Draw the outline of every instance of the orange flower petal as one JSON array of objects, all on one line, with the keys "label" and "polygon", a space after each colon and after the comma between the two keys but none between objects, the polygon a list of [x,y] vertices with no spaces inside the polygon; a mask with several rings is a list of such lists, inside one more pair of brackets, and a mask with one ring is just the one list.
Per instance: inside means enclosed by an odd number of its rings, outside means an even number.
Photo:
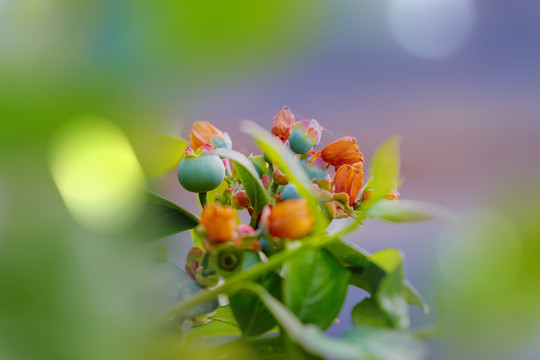
[{"label": "orange flower petal", "polygon": [[236,226],[236,221],[233,206],[222,206],[220,203],[210,204],[205,205],[204,209],[201,216],[201,225],[206,229],[206,237],[210,242],[217,243],[233,240],[234,230]]},{"label": "orange flower petal", "polygon": [[349,198],[349,205],[353,205],[361,189],[363,180],[363,172],[361,167],[357,166],[346,165],[342,165],[336,172],[333,183],[334,191],[336,193],[344,193],[348,194]]},{"label": "orange flower petal", "polygon": [[357,145],[355,137],[346,136],[330,144],[324,148],[321,152],[321,156],[323,160],[332,165],[336,167],[336,169],[345,164],[355,164],[361,162],[363,162],[363,158]]},{"label": "orange flower petal", "polygon": [[304,237],[312,231],[314,224],[314,218],[305,199],[290,199],[282,202],[273,207],[268,217],[268,225],[270,234],[279,238],[296,239]]},{"label": "orange flower petal", "polygon": [[202,146],[206,144],[210,144],[210,140],[214,135],[218,135],[223,136],[223,132],[218,129],[211,124],[207,121],[198,121],[193,124],[192,129],[190,133],[190,141],[193,148],[195,150]]}]

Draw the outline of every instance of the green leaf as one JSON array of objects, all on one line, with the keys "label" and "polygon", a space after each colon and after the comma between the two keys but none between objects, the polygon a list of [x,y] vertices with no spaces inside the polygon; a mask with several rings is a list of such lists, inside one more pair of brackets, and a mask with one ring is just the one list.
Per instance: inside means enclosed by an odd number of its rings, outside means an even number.
[{"label": "green leaf", "polygon": [[427,203],[408,200],[400,200],[398,201],[385,199],[381,199],[369,207],[367,211],[367,216],[373,218],[378,218],[394,222],[408,222],[429,220],[435,218],[439,213],[440,215],[442,209],[438,206]]},{"label": "green leaf", "polygon": [[430,310],[429,306],[428,305],[425,301],[423,297],[420,293],[408,280],[404,280],[403,282],[405,287],[405,293],[406,299],[408,304],[420,306],[425,314],[429,314]]},{"label": "green leaf", "polygon": [[394,360],[415,360],[424,359],[427,354],[425,346],[419,341],[411,335],[404,332],[386,329],[362,327],[352,329],[347,331],[341,336],[341,340],[346,343],[360,347],[366,352],[377,359]]},{"label": "green leaf", "polygon": [[215,202],[216,196],[218,194],[223,194],[223,193],[229,186],[229,184],[224,180],[217,188],[211,191],[207,192],[207,203],[211,204]]},{"label": "green leaf", "polygon": [[268,196],[256,169],[252,162],[242,154],[236,151],[223,148],[219,148],[214,151],[221,157],[228,158],[232,161],[233,165],[237,171],[241,182],[249,198],[255,214],[253,218],[257,219],[257,216],[269,202]]},{"label": "green leaf", "polygon": [[159,195],[151,192],[147,192],[147,211],[138,227],[145,238],[152,240],[156,240],[162,238],[181,232],[192,229],[198,225],[199,221],[197,217],[186,210]]},{"label": "green leaf", "polygon": [[284,284],[284,304],[304,322],[314,324],[323,329],[327,328],[338,314],[345,299],[350,277],[350,271],[339,263],[337,259],[329,252],[323,249],[313,249],[313,250],[289,261],[284,266],[285,279]]},{"label": "green leaf", "polygon": [[186,340],[190,341],[197,338],[204,337],[229,336],[241,335],[241,331],[232,311],[230,305],[219,307],[215,312],[207,315],[208,322],[192,329],[186,335]]},{"label": "green leaf", "polygon": [[203,242],[203,238],[197,234],[197,232],[193,229],[190,230],[193,242],[193,246],[201,249],[204,250]]},{"label": "green leaf", "polygon": [[[151,302],[153,306],[158,312],[167,310],[177,303],[188,299],[203,289],[193,280],[193,279],[177,266],[169,262],[164,262],[153,266],[149,269],[148,288],[148,293],[151,298]],[[214,311],[218,306],[217,300],[204,303],[195,307],[191,308],[181,315],[185,317],[189,317]]]},{"label": "green leaf", "polygon": [[239,327],[228,323],[217,320],[214,320],[193,329],[186,334],[185,338],[188,342],[198,338],[207,337],[230,336],[241,335],[241,331]]},{"label": "green leaf", "polygon": [[374,299],[380,307],[386,314],[390,324],[392,327],[405,328],[409,326],[409,318],[407,304],[405,294],[405,288],[403,284],[402,257],[399,251],[395,249],[387,249],[376,253],[371,256],[370,260],[384,270],[386,274],[381,281],[373,296]]},{"label": "green leaf", "polygon": [[184,152],[188,145],[186,141],[179,138],[161,134],[153,133],[145,133],[144,136],[137,137],[135,143],[135,148],[139,162],[147,176],[156,176],[164,174],[178,166],[183,157]]},{"label": "green leaf", "polygon": [[163,262],[167,262],[169,257],[169,253],[167,248],[164,244],[159,244],[152,246],[150,249],[150,255],[149,253],[150,258],[159,261]]},{"label": "green leaf", "polygon": [[237,327],[239,326],[237,322],[231,307],[230,305],[224,305],[226,306],[221,306],[217,309],[215,313],[208,314],[208,318],[214,320],[216,320],[228,323]]},{"label": "green leaf", "polygon": [[328,221],[320,208],[315,190],[311,182],[296,155],[288,148],[283,145],[280,140],[258,125],[252,122],[245,121],[243,124],[244,131],[253,136],[256,144],[272,162],[278,166],[280,170],[286,175],[290,182],[294,183],[300,196],[306,199],[309,203],[315,217],[318,230],[321,231],[325,229]]},{"label": "green leaf", "polygon": [[400,137],[394,136],[383,143],[378,149],[374,155],[372,160],[371,175],[371,185],[373,192],[368,202],[373,203],[380,199],[384,198],[388,194],[392,192],[397,186],[399,181],[400,167],[400,158],[399,149]]},{"label": "green leaf", "polygon": [[[253,336],[262,334],[273,328],[277,324],[273,316],[264,305],[258,297],[250,293],[242,292],[233,295],[229,297],[230,305],[235,316],[236,320],[245,336]],[[273,271],[271,271],[256,280],[261,286],[275,296],[281,299],[281,277]],[[245,251],[242,267],[243,271],[261,262],[258,254],[252,251]]]},{"label": "green leaf", "polygon": [[351,270],[352,276],[351,274],[350,284],[363,289],[372,294],[376,289],[380,281],[385,275],[385,271],[372,262],[369,258],[372,254],[354,244],[346,242],[342,240],[342,241],[334,243],[327,248],[332,254]]},{"label": "green leaf", "polygon": [[385,314],[374,299],[370,298],[366,298],[359,303],[353,308],[352,313],[352,319],[355,326],[380,327],[387,328],[391,328],[391,325],[387,319]]},{"label": "green leaf", "polygon": [[311,325],[303,325],[294,315],[291,311],[260,287],[250,285],[250,290],[258,294],[280,324],[289,337],[309,352],[325,358],[350,360],[367,359],[402,360],[420,360],[424,358],[426,353],[423,344],[405,332],[376,328],[357,328],[348,331],[339,339],[327,337],[318,327]]},{"label": "green leaf", "polygon": [[266,162],[264,158],[264,155],[258,155],[254,156],[252,155],[248,157],[251,162],[252,162],[256,169],[260,177],[261,177],[266,174],[267,174],[268,170]]},{"label": "green leaf", "polygon": [[[342,241],[334,243],[327,248],[335,257],[339,259],[341,263],[349,268],[352,272],[350,284],[365,290],[372,295],[378,287],[381,281],[386,275],[386,271],[379,266],[370,259],[371,254],[366,250],[356,245],[342,240]],[[426,314],[429,313],[429,307],[425,302],[423,298],[408,280],[402,280],[405,287],[406,300],[408,304],[420,306]]]}]

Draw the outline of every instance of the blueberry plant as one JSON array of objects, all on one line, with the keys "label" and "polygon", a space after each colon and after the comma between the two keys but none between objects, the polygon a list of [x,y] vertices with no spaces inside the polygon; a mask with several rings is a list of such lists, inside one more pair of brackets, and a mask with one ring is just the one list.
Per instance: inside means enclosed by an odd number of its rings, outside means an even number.
[{"label": "blueberry plant", "polygon": [[[243,130],[253,138],[261,155],[246,155],[234,150],[229,136],[208,122],[196,122],[192,128],[189,142],[177,169],[178,180],[182,187],[198,196],[202,211],[199,218],[157,194],[148,193],[151,225],[145,236],[156,239],[184,231],[191,231],[194,245],[187,255],[185,270],[167,261],[167,250],[159,246],[154,247],[160,259],[156,276],[160,324],[179,336],[175,339],[179,353],[205,358],[292,359],[422,359],[425,354],[423,345],[409,328],[409,305],[420,306],[426,312],[430,311],[419,293],[404,277],[402,253],[395,249],[387,249],[372,254],[355,244],[343,239],[358,229],[368,217],[394,222],[417,221],[433,218],[436,207],[420,202],[398,199],[400,175],[399,139],[395,137],[389,139],[378,148],[369,164],[369,181],[364,183],[364,160],[354,137],[345,136],[317,150],[324,130],[316,120],[297,121],[287,106],[273,117],[270,132],[251,122],[242,123]],[[364,290],[370,295],[359,300],[351,315],[354,326],[337,338],[328,337],[324,331],[334,323],[343,305],[350,285]],[[339,231],[329,231],[328,227],[335,220],[343,223]],[[241,224],[241,211],[250,222]]]}]

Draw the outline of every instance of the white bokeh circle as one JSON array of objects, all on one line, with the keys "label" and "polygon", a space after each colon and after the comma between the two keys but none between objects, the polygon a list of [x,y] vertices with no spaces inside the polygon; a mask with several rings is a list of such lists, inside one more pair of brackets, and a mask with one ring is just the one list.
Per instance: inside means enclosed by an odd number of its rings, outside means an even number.
[{"label": "white bokeh circle", "polygon": [[474,20],[474,7],[471,0],[390,0],[387,9],[387,19],[390,32],[401,48],[410,53],[421,58],[432,59],[443,58],[454,54],[464,44],[472,29]]}]

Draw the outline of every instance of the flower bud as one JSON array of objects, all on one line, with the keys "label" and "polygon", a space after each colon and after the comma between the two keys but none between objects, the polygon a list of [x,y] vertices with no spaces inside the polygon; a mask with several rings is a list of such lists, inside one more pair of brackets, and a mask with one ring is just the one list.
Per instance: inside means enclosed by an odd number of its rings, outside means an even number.
[{"label": "flower bud", "polygon": [[354,204],[359,193],[361,189],[363,180],[363,172],[361,166],[355,167],[348,165],[342,165],[336,172],[333,183],[333,188],[335,193],[346,193],[349,198],[349,205]]},{"label": "flower bud", "polygon": [[332,143],[327,146],[321,151],[321,155],[324,161],[338,168],[344,164],[349,164],[349,165],[361,162],[363,162],[363,158],[360,152],[354,137],[346,136]]},{"label": "flower bud", "polygon": [[249,197],[245,191],[238,191],[238,192],[233,195],[232,194],[231,204],[234,208],[238,210],[245,209],[250,203]]},{"label": "flower bud", "polygon": [[204,147],[203,150],[199,149],[199,154],[191,154],[187,152],[183,160],[181,161],[177,171],[178,179],[181,185],[188,191],[198,193],[207,192],[215,189],[223,182],[225,175],[225,168],[223,162],[217,155],[206,152]]},{"label": "flower bud", "polygon": [[309,120],[302,120],[294,125],[294,127],[290,135],[289,140],[291,150],[298,154],[305,154],[316,145],[320,142],[320,140],[322,133],[322,128],[319,123],[315,120],[307,121]]},{"label": "flower bud", "polygon": [[222,133],[224,134],[217,134],[211,137],[210,141],[210,145],[214,146],[216,148],[221,148],[232,149],[232,141],[227,133]]},{"label": "flower bud", "polygon": [[309,152],[306,156],[306,158],[301,159],[301,163],[305,170],[307,175],[311,180],[315,179],[319,180],[328,179],[328,174],[326,168],[326,164],[324,160],[317,154],[312,153],[314,152]]},{"label": "flower bud", "polygon": [[285,239],[298,239],[307,235],[313,230],[314,224],[314,218],[305,199],[290,199],[277,204],[271,209],[266,220],[269,233],[273,236]]},{"label": "flower bud", "polygon": [[190,140],[192,147],[196,150],[200,147],[206,144],[211,144],[212,137],[215,135],[219,135],[220,137],[224,137],[225,135],[224,133],[212,125],[207,121],[198,121],[193,124],[192,129],[190,133]]},{"label": "flower bud", "polygon": [[277,169],[273,171],[273,182],[278,185],[287,185],[289,182],[288,178],[282,173]]},{"label": "flower bud", "polygon": [[204,205],[205,206],[201,216],[201,225],[205,228],[207,240],[212,243],[220,243],[230,241],[232,241],[236,224],[236,217],[232,206],[224,206],[218,203]]},{"label": "flower bud", "polygon": [[293,127],[295,123],[295,117],[291,112],[288,106],[284,106],[280,112],[273,117],[271,133],[279,138],[283,142],[289,139],[289,137],[292,131]]},{"label": "flower bud", "polygon": [[[373,192],[373,189],[366,189],[363,194],[362,197],[362,202],[366,202],[370,199]],[[390,193],[385,196],[385,199],[396,201],[398,201],[399,192],[395,191],[391,193]]]}]

